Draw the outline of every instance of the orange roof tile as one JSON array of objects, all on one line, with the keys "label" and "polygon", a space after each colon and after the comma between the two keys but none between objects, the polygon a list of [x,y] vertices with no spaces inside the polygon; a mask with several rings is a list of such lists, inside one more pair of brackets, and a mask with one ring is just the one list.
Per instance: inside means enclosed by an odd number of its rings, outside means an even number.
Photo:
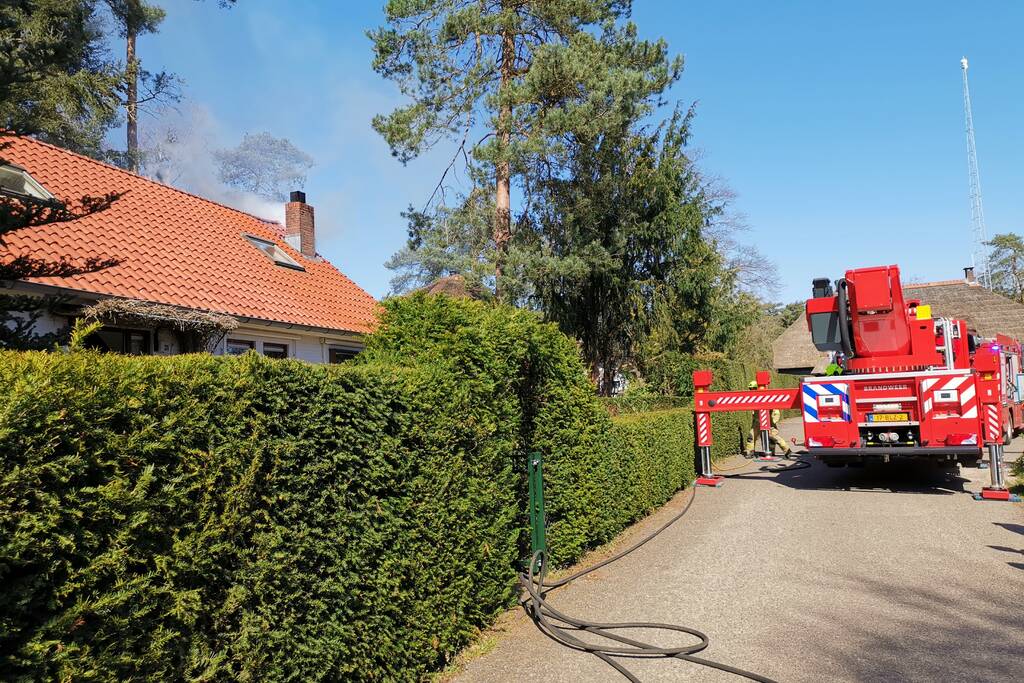
[{"label": "orange roof tile", "polygon": [[[103,270],[65,278],[36,278],[29,281],[79,291],[164,303],[275,322],[344,331],[367,332],[375,325],[377,304],[371,296],[324,259],[308,259],[282,240],[282,226],[27,137],[5,137],[0,158],[19,165],[58,198],[67,201],[114,192],[123,194],[110,208],[72,221],[15,230],[4,235],[0,258],[29,254],[37,258],[56,259],[113,258],[118,264]],[[243,232],[273,241],[304,267],[305,271],[279,266],[243,238]]]}]

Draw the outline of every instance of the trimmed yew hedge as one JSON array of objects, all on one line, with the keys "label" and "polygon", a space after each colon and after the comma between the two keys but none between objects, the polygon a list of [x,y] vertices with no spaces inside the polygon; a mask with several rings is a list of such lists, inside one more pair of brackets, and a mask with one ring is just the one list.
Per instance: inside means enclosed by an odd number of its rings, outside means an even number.
[{"label": "trimmed yew hedge", "polygon": [[129,357],[83,351],[65,354],[0,352],[0,635],[0,680],[412,680],[441,667],[500,611],[514,602],[515,573],[526,553],[524,455],[530,449],[545,451],[550,541],[557,562],[571,562],[668,498],[693,478],[692,415],[683,409],[611,418],[592,392],[572,341],[526,312],[480,303],[419,296],[388,303],[381,328],[357,362],[335,368],[246,356]]}]

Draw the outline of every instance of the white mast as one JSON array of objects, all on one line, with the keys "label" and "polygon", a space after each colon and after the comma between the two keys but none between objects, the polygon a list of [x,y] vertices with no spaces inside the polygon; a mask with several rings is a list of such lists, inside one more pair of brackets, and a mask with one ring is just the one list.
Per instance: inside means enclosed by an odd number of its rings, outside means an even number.
[{"label": "white mast", "polygon": [[964,103],[967,143],[971,209],[972,239],[972,262],[978,282],[987,288],[991,288],[991,276],[989,266],[987,239],[976,150],[971,101],[968,82],[968,60],[964,56],[960,62],[962,71]]}]

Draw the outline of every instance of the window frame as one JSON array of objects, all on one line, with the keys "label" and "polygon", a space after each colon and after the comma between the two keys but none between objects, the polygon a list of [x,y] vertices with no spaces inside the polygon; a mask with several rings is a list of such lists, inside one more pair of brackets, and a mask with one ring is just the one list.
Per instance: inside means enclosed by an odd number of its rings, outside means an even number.
[{"label": "window frame", "polygon": [[9,188],[0,181],[0,194],[26,200],[48,204],[60,204],[55,196],[33,177],[25,168],[13,163],[0,163],[0,176],[7,174],[20,176],[23,183],[29,191],[23,192]]},{"label": "window frame", "polygon": [[[106,348],[96,349],[104,353],[115,353],[123,355],[157,355],[154,346],[155,335],[153,330],[143,328],[123,327],[112,325],[105,325],[89,336],[101,340]],[[120,335],[120,349],[111,349],[101,334]],[[139,335],[142,339],[142,350],[139,354],[130,351],[132,335]],[[90,347],[87,337],[86,346]]]},{"label": "window frame", "polygon": [[[286,342],[274,341],[260,341],[260,354],[266,357],[277,359],[287,359],[292,357],[290,351],[292,345]],[[278,347],[283,353],[283,355],[269,355],[266,350],[267,345],[271,345],[273,347]]]},{"label": "window frame", "polygon": [[242,235],[248,243],[259,251],[276,265],[287,268],[300,271],[305,272],[305,268],[285,251],[277,242],[248,233],[242,233]]},{"label": "window frame", "polygon": [[[347,345],[339,344],[328,344],[327,351],[327,364],[332,365],[346,362],[355,358],[364,348]],[[347,356],[339,360],[335,360],[335,354],[344,354]]]},{"label": "window frame", "polygon": [[[256,351],[256,343],[254,340],[237,338],[225,338],[224,355],[227,356],[239,356],[243,355],[249,351]],[[232,344],[236,344],[240,346],[244,345],[248,348],[241,353],[233,353],[228,349]]]}]

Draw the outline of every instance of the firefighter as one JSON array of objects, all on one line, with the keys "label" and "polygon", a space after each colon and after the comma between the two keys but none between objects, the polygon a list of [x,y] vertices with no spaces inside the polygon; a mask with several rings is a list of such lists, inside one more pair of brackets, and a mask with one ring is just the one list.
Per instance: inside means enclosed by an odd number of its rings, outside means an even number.
[{"label": "firefighter", "polygon": [[[769,441],[773,448],[777,446],[782,449],[782,453],[784,457],[790,456],[792,451],[790,445],[782,438],[778,429],[778,425],[781,418],[781,412],[777,409],[773,409],[770,414],[770,418],[771,428],[769,432]],[[760,432],[760,428],[759,411],[754,410],[752,414],[752,425],[744,449],[745,455],[749,456],[753,454],[756,441]],[[756,390],[759,388],[755,380],[748,383],[748,390]]]}]

